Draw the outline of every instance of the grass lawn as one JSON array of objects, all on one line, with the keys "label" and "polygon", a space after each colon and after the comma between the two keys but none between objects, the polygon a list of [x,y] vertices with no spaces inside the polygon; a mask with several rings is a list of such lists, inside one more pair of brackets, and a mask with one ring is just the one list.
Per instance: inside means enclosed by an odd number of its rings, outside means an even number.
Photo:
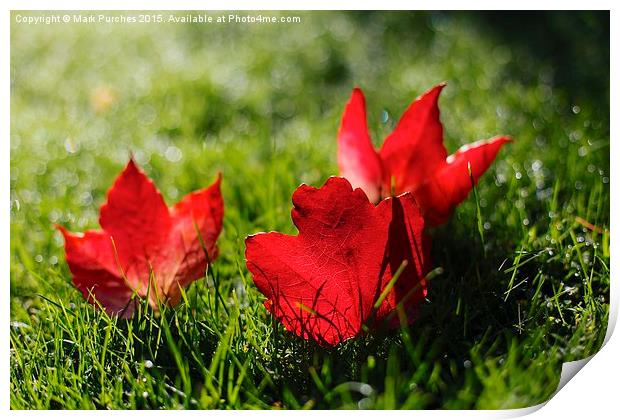
[{"label": "grass lawn", "polygon": [[[14,11],[11,32],[11,254],[10,403],[12,408],[512,408],[534,405],[548,399],[557,386],[562,363],[592,355],[601,345],[606,331],[609,296],[609,14],[542,13],[519,15],[460,13],[300,13],[301,24],[70,24],[28,25],[15,23]],[[272,230],[295,233],[290,217],[292,191],[302,182],[318,186],[337,172],[336,137],[342,111],[354,85],[362,86],[367,98],[370,131],[378,145],[393,128],[404,109],[417,96],[444,79],[448,84],[439,102],[448,151],[478,139],[506,133],[514,137],[481,180],[477,190],[456,211],[448,224],[433,231],[433,262],[444,271],[433,279],[419,318],[410,328],[378,332],[326,349],[293,336],[271,318],[244,264],[245,235]],[[212,275],[191,285],[185,303],[157,314],[145,307],[130,321],[112,318],[85,302],[72,284],[60,235],[52,226],[59,223],[76,232],[98,227],[98,207],[131,153],[159,188],[170,206],[190,191],[208,186],[222,170],[226,218]]]}]

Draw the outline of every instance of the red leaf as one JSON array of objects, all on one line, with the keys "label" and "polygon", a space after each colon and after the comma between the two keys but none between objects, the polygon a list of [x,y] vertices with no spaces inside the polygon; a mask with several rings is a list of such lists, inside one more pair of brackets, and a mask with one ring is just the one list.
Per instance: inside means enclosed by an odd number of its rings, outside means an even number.
[{"label": "red leaf", "polygon": [[385,169],[383,189],[389,193],[393,187],[397,193],[413,190],[445,163],[447,152],[443,144],[443,128],[439,118],[438,96],[446,84],[441,84],[436,86],[416,99],[405,112],[394,130],[386,139],[381,149],[380,153]]},{"label": "red leaf", "polygon": [[[414,194],[429,224],[437,225],[447,222],[454,208],[466,198],[472,188],[472,177],[475,185],[488,168],[495,158],[502,145],[511,140],[507,135],[487,140],[479,141],[462,147],[452,155],[448,157],[445,164],[422,184],[414,190]],[[468,163],[471,168],[471,176],[470,178]]]},{"label": "red leaf", "polygon": [[[246,239],[246,261],[257,288],[268,298],[264,305],[289,330],[306,339],[312,338],[319,343],[333,345],[360,334],[363,324],[368,321],[379,322],[390,316],[402,300],[406,312],[413,313],[426,291],[424,277],[429,242],[422,238],[424,222],[412,197],[408,194],[383,201],[375,207],[360,188],[354,190],[346,179],[332,177],[319,190],[302,184],[293,195],[292,219],[299,232],[296,236],[286,235],[276,232],[257,234]],[[404,259],[408,264],[377,310],[372,308]]]},{"label": "red leaf", "polygon": [[364,96],[360,88],[355,88],[344,112],[338,135],[338,162],[341,175],[349,180],[353,188],[363,188],[371,202],[376,203],[381,199],[381,186],[382,174],[381,161],[372,144],[368,131]]},{"label": "red leaf", "polygon": [[108,193],[107,202],[100,209],[100,231],[89,231],[82,234],[74,234],[59,226],[65,238],[66,259],[72,273],[74,284],[91,303],[97,301],[111,314],[131,315],[134,308],[133,299],[136,295],[147,298],[152,307],[157,308],[158,299],[164,304],[175,305],[180,299],[180,287],[186,287],[193,281],[204,276],[207,265],[207,253],[211,261],[217,257],[216,241],[222,229],[223,203],[220,191],[221,174],[209,188],[189,194],[171,209],[167,207],[161,195],[152,182],[139,169],[131,159]]},{"label": "red leaf", "polygon": [[453,155],[449,157],[443,143],[443,128],[439,117],[438,96],[446,84],[441,83],[416,99],[405,112],[394,130],[387,138],[378,154],[372,146],[366,124],[365,105],[362,92],[357,88],[345,110],[339,136],[339,149],[338,158],[341,175],[350,180],[354,186],[362,188],[373,202],[378,202],[379,198],[411,192],[419,203],[428,224],[435,225],[447,222],[454,207],[466,198],[472,187],[468,171],[463,175],[463,165],[467,170],[467,162],[471,161],[475,182],[491,164],[502,145],[511,138],[501,137],[488,141],[466,145]]}]

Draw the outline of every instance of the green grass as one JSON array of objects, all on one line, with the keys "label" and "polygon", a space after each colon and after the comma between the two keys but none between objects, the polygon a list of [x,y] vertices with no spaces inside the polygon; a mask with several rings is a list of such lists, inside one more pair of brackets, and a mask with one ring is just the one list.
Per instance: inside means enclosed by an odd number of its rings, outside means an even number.
[{"label": "green grass", "polygon": [[[74,25],[30,26],[11,23],[11,408],[518,408],[547,400],[558,384],[561,363],[592,355],[602,344],[608,317],[609,287],[609,14],[572,14],[538,15],[518,19],[533,39],[524,39],[508,29],[515,19],[477,14],[303,13],[301,25]],[[409,101],[443,79],[449,82],[440,102],[448,149],[498,134],[511,134],[516,142],[506,146],[469,199],[457,209],[450,223],[433,232],[433,261],[444,272],[433,279],[418,320],[408,329],[375,332],[328,350],[290,335],[269,316],[244,264],[244,237],[260,231],[295,232],[290,220],[291,194],[300,182],[318,186],[337,171],[335,138],[344,105],[355,83],[366,92],[370,128],[377,145],[390,131]],[[194,283],[179,306],[156,314],[144,307],[131,321],[113,319],[85,302],[72,286],[60,236],[52,227],[57,222],[76,232],[97,227],[98,207],[131,152],[171,204],[190,191],[209,185],[219,170],[224,174],[225,223],[212,276]],[[91,96],[106,90],[116,98],[108,108],[94,111]],[[535,39],[540,18],[556,31]],[[574,62],[573,72],[560,65]]]}]

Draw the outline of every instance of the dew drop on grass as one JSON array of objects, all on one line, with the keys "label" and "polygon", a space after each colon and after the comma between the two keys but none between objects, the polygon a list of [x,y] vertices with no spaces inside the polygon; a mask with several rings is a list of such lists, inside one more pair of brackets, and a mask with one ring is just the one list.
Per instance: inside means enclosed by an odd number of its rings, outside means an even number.
[{"label": "dew drop on grass", "polygon": [[[577,288],[573,286],[574,287],[568,286],[566,286],[564,290],[564,292],[568,294],[570,296],[574,295],[577,290]],[[570,304],[570,301],[569,302]]]},{"label": "dew drop on grass", "polygon": [[581,146],[578,150],[578,155],[581,157],[583,157],[587,155],[588,154],[588,150],[586,146]]},{"label": "dew drop on grass", "polygon": [[146,399],[147,397],[148,399],[149,393],[146,391],[145,391],[142,393],[142,397]]},{"label": "dew drop on grass", "polygon": [[381,113],[381,123],[386,124],[387,124],[390,118],[389,117],[389,113],[385,110],[384,109]]},{"label": "dew drop on grass", "polygon": [[81,206],[88,207],[92,204],[93,200],[93,198],[90,192],[86,191],[79,195],[79,202]]},{"label": "dew drop on grass", "polygon": [[11,321],[10,324],[11,327],[15,329],[30,328],[30,325],[27,324],[23,322],[15,321]]},{"label": "dew drop on grass", "polygon": [[570,132],[569,137],[570,141],[574,143],[581,139],[582,137],[582,133],[579,131],[577,130]]},{"label": "dew drop on grass", "polygon": [[178,189],[172,186],[166,190],[167,194],[171,199],[175,199],[178,197],[179,193]]},{"label": "dew drop on grass", "polygon": [[153,362],[150,360],[146,360],[144,363],[145,368],[148,369],[152,368],[153,366]]},{"label": "dew drop on grass", "polygon": [[518,171],[515,173],[515,177],[518,181],[519,180],[522,178],[522,173]]},{"label": "dew drop on grass", "polygon": [[177,162],[181,160],[182,156],[182,152],[178,147],[174,146],[169,146],[166,150],[164,154],[166,159],[171,162]]},{"label": "dew drop on grass", "polygon": [[37,255],[36,255],[34,259],[35,259],[36,262],[41,263],[43,260],[43,256],[39,254]]},{"label": "dew drop on grass", "polygon": [[373,388],[368,384],[364,384],[366,383],[362,384],[361,384],[359,388],[359,392],[365,396],[368,396],[372,394],[373,392]]},{"label": "dew drop on grass", "polygon": [[472,366],[472,362],[469,360],[465,360],[463,364],[464,368],[466,369],[470,369]]},{"label": "dew drop on grass", "polygon": [[64,146],[66,151],[71,154],[72,154],[76,153],[78,149],[77,142],[73,139],[71,137],[67,137],[64,142]]},{"label": "dew drop on grass", "polygon": [[52,223],[56,223],[60,220],[61,214],[61,213],[59,210],[55,209],[52,210],[51,210],[48,216],[48,220]]},{"label": "dew drop on grass", "polygon": [[370,398],[364,398],[360,400],[359,400],[357,404],[358,408],[364,410],[364,409],[368,409],[372,407],[372,402]]},{"label": "dew drop on grass", "polygon": [[144,166],[150,162],[151,157],[150,153],[140,150],[136,150],[133,155],[134,159],[139,165]]},{"label": "dew drop on grass", "polygon": [[526,219],[523,219],[522,223],[524,224],[522,225],[528,226],[530,223],[529,219],[525,218]]}]

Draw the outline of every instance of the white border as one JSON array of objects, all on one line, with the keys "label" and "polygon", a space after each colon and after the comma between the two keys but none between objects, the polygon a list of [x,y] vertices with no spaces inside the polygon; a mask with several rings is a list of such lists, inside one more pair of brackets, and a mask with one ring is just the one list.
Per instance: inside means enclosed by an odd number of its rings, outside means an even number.
[{"label": "white border", "polygon": [[[451,10],[473,9],[486,10],[552,10],[559,4],[566,10],[611,10],[611,74],[618,69],[617,60],[618,25],[620,21],[612,7],[617,3],[603,0],[577,1],[523,0],[511,3],[499,3],[489,0],[461,2],[454,0],[429,0],[410,2],[391,0],[374,1],[362,0],[338,1],[334,0],[300,1],[267,0],[258,2],[236,0],[201,2],[193,0],[178,0],[174,2],[138,0],[129,5],[126,1],[114,0],[85,3],[74,0],[59,0],[52,3],[32,0],[20,2],[9,0],[0,33],[2,49],[2,86],[0,108],[4,138],[0,154],[3,163],[0,174],[3,180],[0,189],[6,206],[9,198],[10,160],[10,66],[10,10],[206,10],[334,10],[347,9],[370,10],[400,10],[407,9],[430,10],[446,9]],[[469,418],[502,418],[520,416],[541,408],[533,414],[533,418],[598,416],[606,418],[620,407],[616,386],[620,367],[617,356],[620,352],[620,339],[611,333],[616,322],[620,300],[614,283],[611,290],[610,327],[607,337],[608,341],[601,351],[553,398],[546,405],[522,410],[478,411],[441,411],[393,412],[389,415],[405,418],[460,418],[465,415]],[[9,304],[4,309],[0,335],[3,363],[0,369],[0,377],[5,391],[0,398],[0,407],[3,411],[9,409],[10,380],[9,375]],[[197,418],[212,417],[263,418],[278,416],[314,417],[318,413],[258,411],[254,412],[239,411],[184,412],[184,416]],[[9,213],[6,208],[0,219],[0,230],[4,239],[0,244],[0,264],[8,275],[9,270]],[[612,187],[611,214],[618,214],[619,207],[615,187],[620,169],[613,164],[620,150],[611,142],[611,171]],[[94,417],[154,416],[163,418],[170,415],[167,411],[152,412],[99,412],[88,413]],[[36,412],[11,412],[14,417],[44,416],[52,418],[84,416],[81,412],[61,411]],[[0,284],[2,294],[6,300],[10,295],[10,284],[8,276]],[[617,85],[611,82],[611,111],[617,102],[618,92]],[[355,415],[369,418],[384,415],[380,412],[366,411]],[[326,411],[319,415],[334,418],[341,415],[339,411]],[[618,268],[617,259],[611,259],[611,273],[616,273]],[[611,249],[617,249],[617,238],[611,234]],[[617,125],[611,124],[611,137],[616,137]],[[612,218],[610,231],[615,232],[616,221]]]}]

